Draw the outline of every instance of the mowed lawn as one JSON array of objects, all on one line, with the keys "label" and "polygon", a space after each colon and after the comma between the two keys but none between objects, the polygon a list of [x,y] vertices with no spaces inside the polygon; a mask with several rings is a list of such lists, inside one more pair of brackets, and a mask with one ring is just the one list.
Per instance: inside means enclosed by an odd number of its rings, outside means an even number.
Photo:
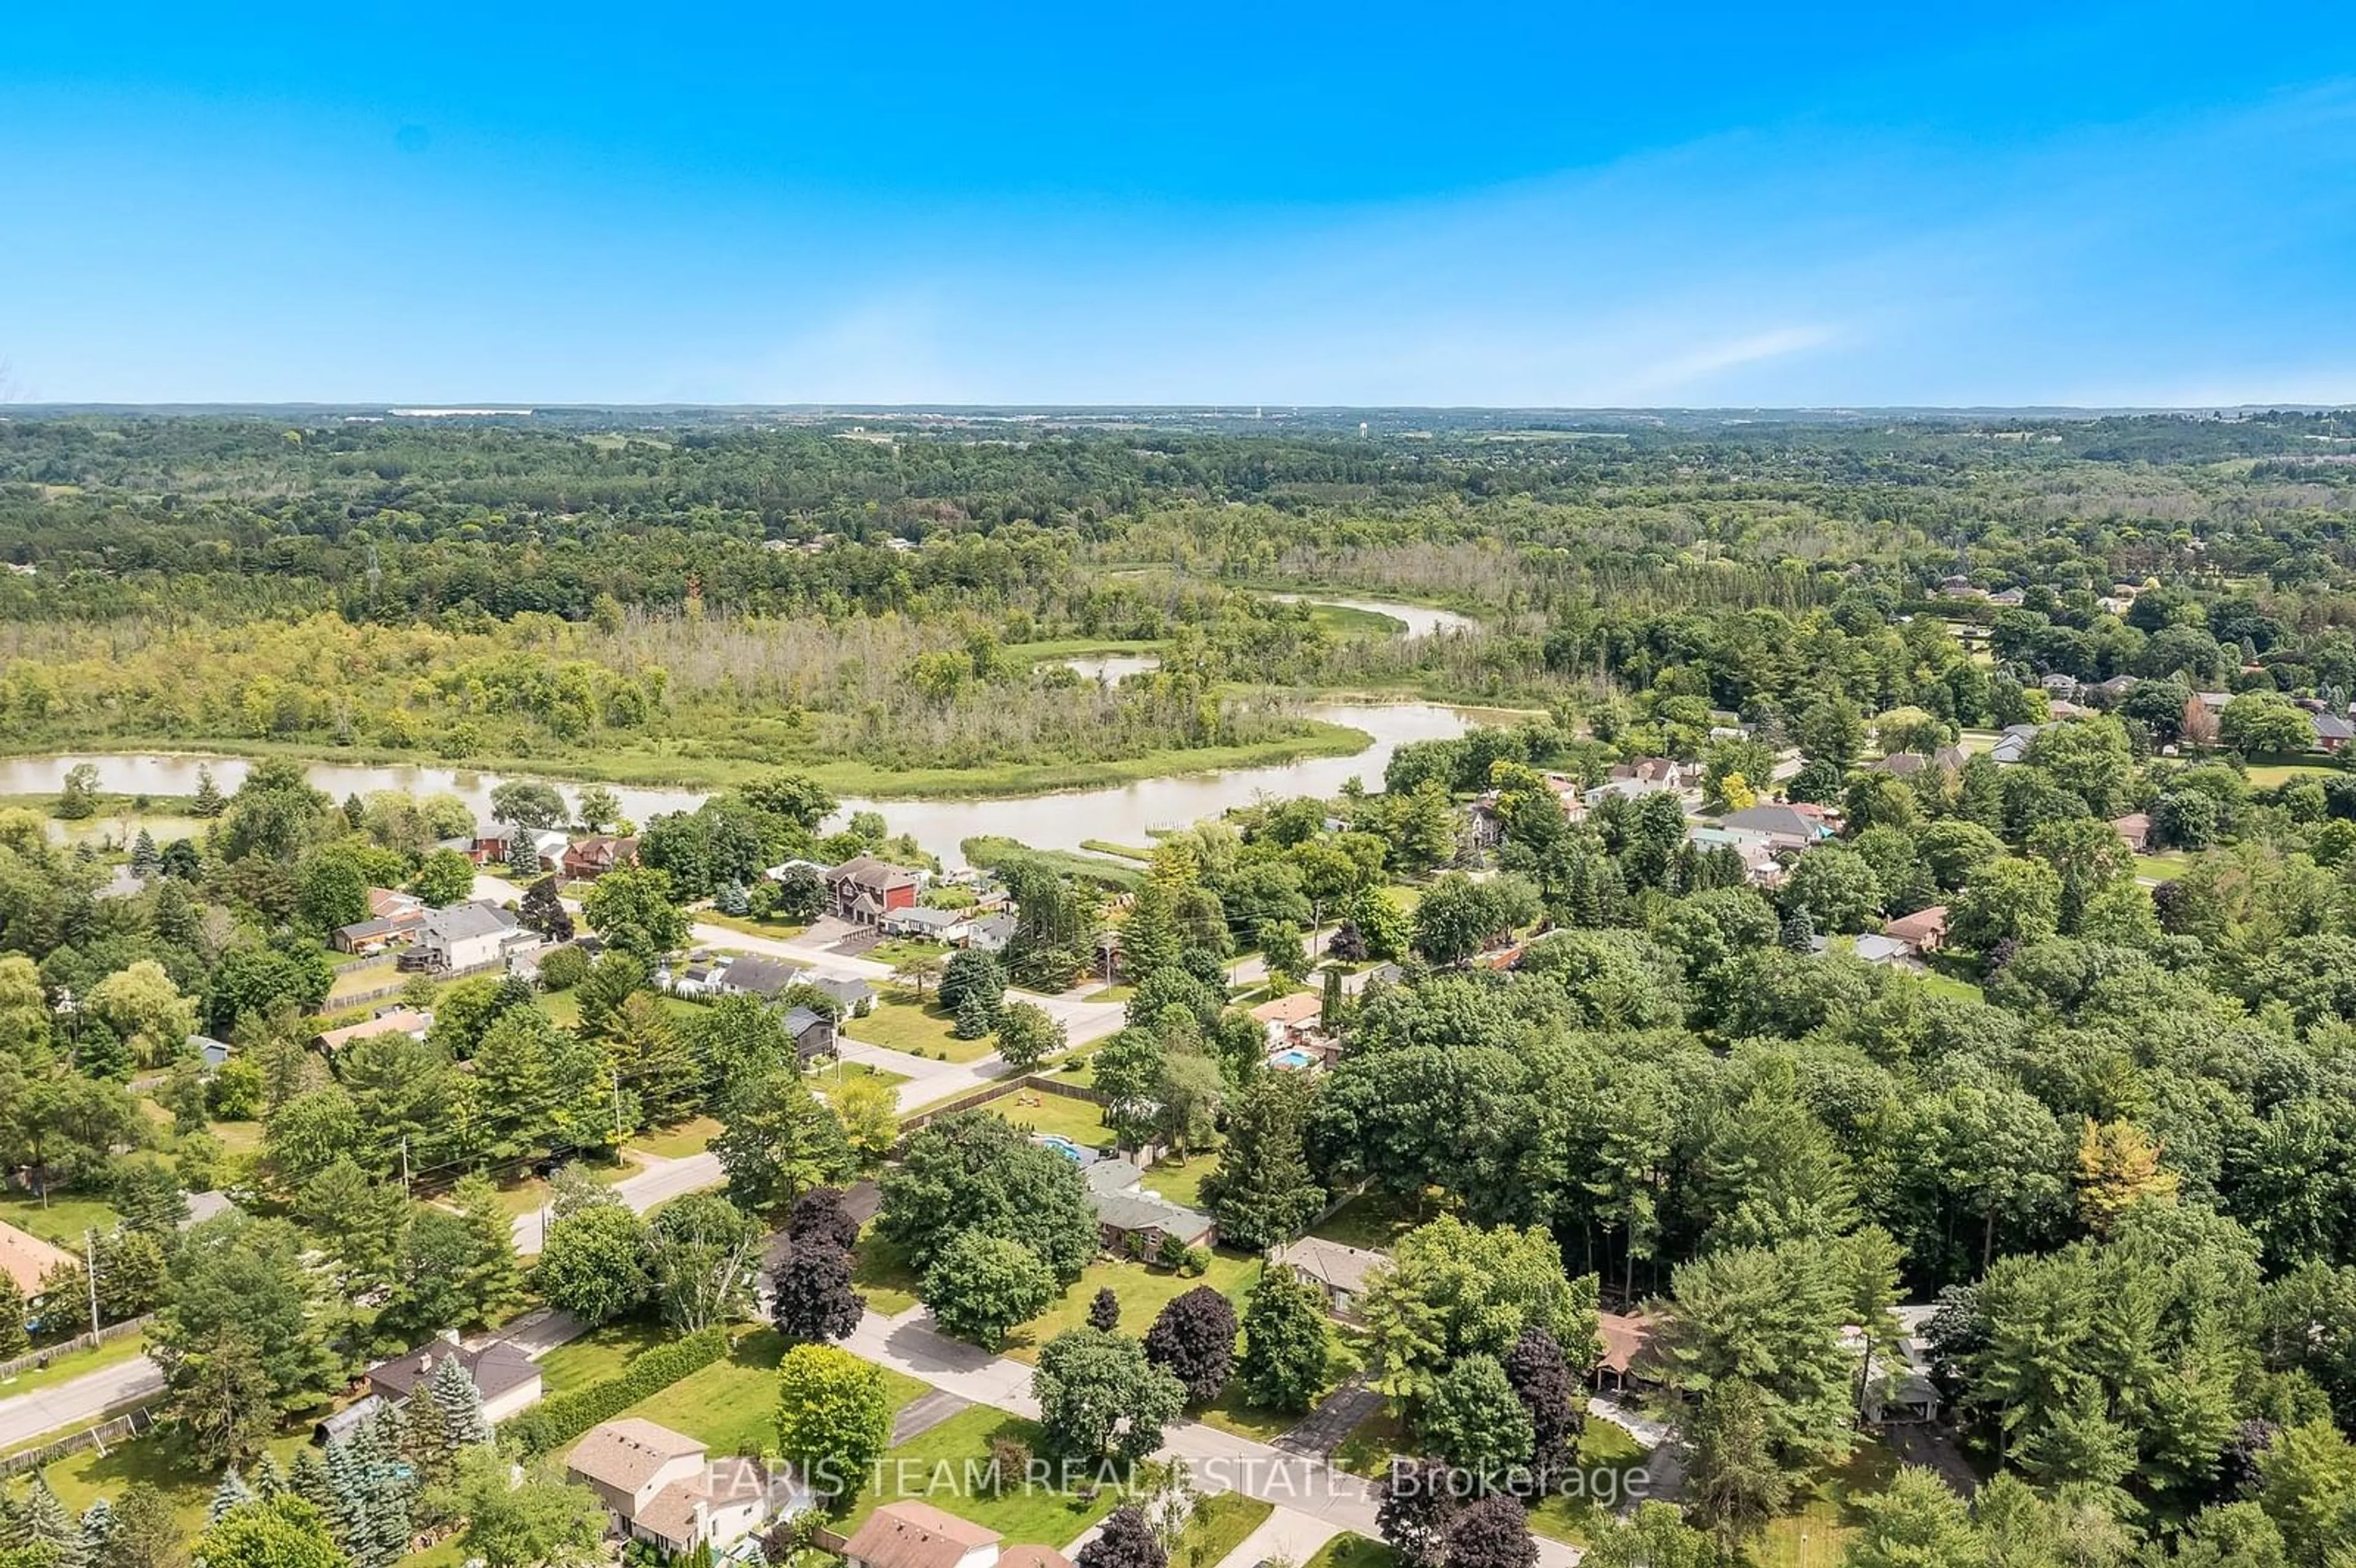
[{"label": "mowed lawn", "polygon": [[1848,1541],[1864,1519],[1857,1499],[1887,1489],[1900,1467],[1894,1453],[1879,1443],[1860,1441],[1844,1464],[1833,1470],[1807,1495],[1795,1510],[1772,1521],[1750,1547],[1751,1558],[1760,1568],[1839,1568]]},{"label": "mowed lawn", "polygon": [[1037,1134],[1060,1136],[1090,1149],[1105,1150],[1115,1143],[1114,1134],[1103,1123],[1101,1107],[1090,1101],[1030,1090],[1013,1090],[982,1104],[979,1109],[998,1115],[1009,1122]]},{"label": "mowed lawn", "polygon": [[1401,1234],[1430,1216],[1417,1213],[1412,1203],[1380,1191],[1370,1191],[1353,1198],[1312,1227],[1311,1234],[1331,1242],[1368,1250],[1388,1251]]},{"label": "mowed lawn", "polygon": [[[758,1453],[776,1446],[775,1418],[779,1394],[777,1368],[787,1345],[775,1331],[762,1328],[743,1335],[730,1356],[648,1397],[626,1412],[703,1441],[714,1454]],[[924,1383],[889,1369],[881,1369],[894,1412],[926,1391]]]},{"label": "mowed lawn", "polygon": [[1119,1499],[1115,1487],[1097,1487],[1094,1499],[1017,1483],[992,1489],[988,1480],[992,1442],[1002,1437],[1021,1443],[1043,1457],[1047,1450],[1038,1424],[986,1405],[974,1405],[887,1453],[834,1528],[849,1535],[884,1502],[916,1499],[1001,1533],[1007,1545],[1043,1544],[1061,1549],[1108,1513]]},{"label": "mowed lawn", "polygon": [[71,1251],[80,1251],[87,1231],[110,1232],[120,1221],[120,1215],[106,1200],[92,1194],[52,1191],[46,1205],[38,1195],[12,1189],[0,1198],[0,1221]]},{"label": "mowed lawn", "polygon": [[722,1124],[712,1117],[700,1116],[673,1126],[648,1131],[629,1140],[626,1148],[664,1159],[678,1159],[704,1152],[712,1137],[722,1130]]},{"label": "mowed lawn", "polygon": [[1133,1262],[1100,1259],[1087,1267],[1076,1282],[1046,1312],[1011,1331],[1001,1353],[1026,1362],[1035,1361],[1039,1347],[1066,1330],[1086,1326],[1090,1307],[1099,1289],[1111,1288],[1121,1302],[1119,1332],[1141,1336],[1168,1302],[1199,1285],[1209,1285],[1234,1301],[1240,1317],[1248,1291],[1258,1279],[1261,1265],[1258,1257],[1216,1251],[1205,1275],[1194,1277]]},{"label": "mowed lawn", "polygon": [[1273,1512],[1273,1505],[1233,1491],[1200,1498],[1169,1560],[1170,1568],[1215,1568]]},{"label": "mowed lawn", "polygon": [[1605,1498],[1600,1481],[1590,1488],[1598,1495],[1592,1499],[1549,1495],[1530,1514],[1530,1527],[1536,1533],[1581,1546],[1589,1543],[1601,1518],[1622,1496],[1627,1473],[1643,1467],[1647,1452],[1625,1429],[1591,1414],[1586,1424],[1579,1448],[1580,1469],[1590,1477],[1612,1471],[1614,1489]]},{"label": "mowed lawn", "polygon": [[842,1020],[841,1034],[856,1041],[902,1052],[958,1062],[971,1062],[989,1055],[995,1048],[991,1036],[968,1040],[953,1037],[954,1015],[937,1006],[929,992],[920,1003],[912,991],[898,987],[883,987],[869,1014]]},{"label": "mowed lawn", "polygon": [[619,1375],[637,1354],[677,1338],[675,1332],[650,1319],[635,1318],[602,1325],[579,1338],[545,1351],[536,1360],[541,1371],[545,1394],[552,1395],[570,1392]]},{"label": "mowed lawn", "polygon": [[872,1310],[887,1317],[896,1316],[916,1306],[919,1276],[901,1251],[876,1234],[872,1225],[863,1232],[854,1255],[853,1282]]},{"label": "mowed lawn", "polygon": [[1200,1192],[1204,1181],[1217,1169],[1219,1159],[1215,1153],[1196,1153],[1183,1159],[1164,1159],[1144,1173],[1141,1188],[1180,1206],[1199,1210],[1205,1208]]},{"label": "mowed lawn", "polygon": [[135,1331],[121,1335],[101,1345],[56,1354],[46,1366],[28,1369],[0,1381],[0,1398],[11,1398],[55,1385],[134,1359],[144,1353],[146,1340],[142,1333]]},{"label": "mowed lawn", "polygon": [[1400,1568],[1403,1561],[1396,1550],[1382,1541],[1352,1532],[1346,1531],[1333,1537],[1301,1568]]}]

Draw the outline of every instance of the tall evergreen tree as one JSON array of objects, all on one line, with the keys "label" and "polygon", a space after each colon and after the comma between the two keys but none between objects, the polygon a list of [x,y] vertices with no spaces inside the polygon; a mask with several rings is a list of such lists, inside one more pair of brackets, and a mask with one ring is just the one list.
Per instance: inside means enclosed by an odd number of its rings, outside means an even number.
[{"label": "tall evergreen tree", "polygon": [[327,1461],[332,1500],[325,1515],[330,1532],[337,1544],[348,1554],[369,1537],[368,1485],[357,1453],[350,1442],[337,1442],[327,1446]]},{"label": "tall evergreen tree", "polygon": [[230,1509],[252,1499],[252,1493],[235,1466],[231,1465],[226,1469],[209,1504],[208,1523],[216,1522]]},{"label": "tall evergreen tree", "polygon": [[152,880],[161,874],[162,863],[160,852],[150,832],[143,827],[135,837],[129,859],[129,868],[134,875],[144,880]]},{"label": "tall evergreen tree", "polygon": [[324,1517],[331,1513],[335,1500],[333,1481],[327,1466],[326,1456],[316,1445],[305,1445],[297,1451],[289,1477],[289,1487],[294,1496],[309,1504]]},{"label": "tall evergreen tree", "polygon": [[84,1511],[79,1524],[79,1562],[82,1568],[110,1568],[122,1531],[112,1505],[104,1498],[96,1499]]},{"label": "tall evergreen tree", "polygon": [[487,1445],[491,1440],[491,1427],[483,1412],[481,1395],[472,1377],[456,1359],[444,1358],[428,1381],[428,1396],[438,1408],[443,1444],[454,1467],[455,1455],[459,1449]]},{"label": "tall evergreen tree", "polygon": [[23,1542],[46,1547],[52,1554],[56,1568],[80,1568],[80,1537],[77,1522],[49,1487],[45,1477],[37,1473],[22,1507],[19,1530]]},{"label": "tall evergreen tree", "polygon": [[1204,1196],[1226,1240],[1237,1246],[1263,1250],[1289,1240],[1322,1211],[1326,1195],[1312,1179],[1304,1150],[1303,1135],[1309,1113],[1310,1091],[1301,1074],[1268,1072],[1261,1074],[1230,1110],[1226,1140],[1217,1168],[1204,1183]]}]

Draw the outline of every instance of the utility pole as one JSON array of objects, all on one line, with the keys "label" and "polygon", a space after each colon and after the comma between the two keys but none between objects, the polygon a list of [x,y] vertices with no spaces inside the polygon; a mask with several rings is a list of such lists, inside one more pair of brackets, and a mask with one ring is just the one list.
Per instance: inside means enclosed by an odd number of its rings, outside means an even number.
[{"label": "utility pole", "polygon": [[405,1197],[409,1192],[412,1179],[411,1176],[408,1138],[404,1134],[401,1140],[401,1150],[402,1180]]},{"label": "utility pole", "polygon": [[619,1096],[618,1068],[609,1068],[609,1076],[611,1083],[616,1141],[618,1147],[623,1136],[622,1105]]},{"label": "utility pole", "polygon": [[91,1331],[94,1343],[101,1330],[99,1305],[96,1283],[96,1270],[94,1250],[94,1230],[85,1228],[85,1256]]}]

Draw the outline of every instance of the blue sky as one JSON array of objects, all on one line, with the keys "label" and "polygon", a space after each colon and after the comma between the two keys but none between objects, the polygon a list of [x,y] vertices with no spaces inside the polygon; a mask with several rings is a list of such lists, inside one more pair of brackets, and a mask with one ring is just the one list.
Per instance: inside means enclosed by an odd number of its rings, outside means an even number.
[{"label": "blue sky", "polygon": [[1566,405],[2176,404],[2356,400],[2356,6],[2314,4],[1727,5],[978,7],[259,6],[41,7],[0,35],[0,352],[16,396],[47,400],[1365,403]]}]

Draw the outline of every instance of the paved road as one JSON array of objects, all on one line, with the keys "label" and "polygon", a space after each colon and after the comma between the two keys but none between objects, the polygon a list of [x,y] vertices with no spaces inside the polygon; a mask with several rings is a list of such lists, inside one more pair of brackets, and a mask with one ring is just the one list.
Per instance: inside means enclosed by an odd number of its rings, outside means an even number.
[{"label": "paved road", "polygon": [[[613,1184],[608,1189],[636,1213],[643,1213],[669,1200],[690,1192],[718,1186],[724,1179],[717,1158],[707,1151],[678,1159],[658,1160],[641,1154],[637,1157],[646,1167],[637,1173]],[[535,1256],[541,1249],[549,1212],[545,1207],[515,1217],[513,1232],[517,1252],[525,1256]]]},{"label": "paved road", "polygon": [[[153,1360],[143,1355],[32,1393],[0,1400],[0,1449],[16,1445],[50,1432],[86,1423],[112,1408],[154,1396],[163,1390],[163,1375]],[[613,1186],[612,1191],[635,1211],[642,1213],[684,1193],[719,1185],[723,1179],[716,1157],[705,1153],[674,1160],[648,1161],[647,1168]],[[562,1313],[540,1315],[514,1328],[509,1336],[535,1356],[584,1332],[578,1321]],[[529,1257],[541,1250],[548,1214],[544,1208],[517,1217],[513,1223],[517,1251]]]},{"label": "paved road", "polygon": [[112,1408],[151,1397],[163,1390],[163,1376],[154,1361],[142,1355],[44,1390],[0,1400],[0,1449],[16,1446],[54,1431],[90,1423]]},{"label": "paved road", "polygon": [[[1370,1483],[1314,1458],[1291,1454],[1199,1423],[1181,1422],[1166,1429],[1162,1456],[1183,1462],[1205,1491],[1236,1490],[1301,1517],[1282,1528],[1303,1536],[1348,1531],[1377,1538],[1376,1504]],[[893,1318],[870,1311],[843,1346],[856,1354],[968,1400],[1035,1418],[1039,1408],[1030,1391],[1031,1368],[940,1334],[919,1307]],[[1540,1538],[1537,1542],[1541,1568],[1575,1568],[1581,1555],[1576,1548]]]}]

